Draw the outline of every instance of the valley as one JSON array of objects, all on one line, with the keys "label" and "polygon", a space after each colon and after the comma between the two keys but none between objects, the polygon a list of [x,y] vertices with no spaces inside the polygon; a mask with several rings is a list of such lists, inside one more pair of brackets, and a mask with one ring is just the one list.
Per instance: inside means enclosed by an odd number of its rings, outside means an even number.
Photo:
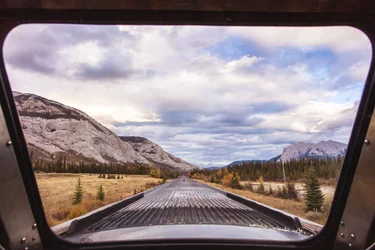
[{"label": "valley", "polygon": [[[340,172],[347,146],[346,144],[329,140],[316,143],[297,142],[284,148],[280,154],[268,160],[239,160],[222,167],[201,168],[167,152],[159,145],[144,137],[127,135],[119,136],[80,110],[65,105],[33,94],[13,93],[38,184],[48,223],[52,226],[74,218],[103,206],[126,198],[184,174],[191,178],[215,187],[226,190],[313,221],[323,224],[327,218],[338,176]],[[320,181],[320,189],[325,198],[320,212],[307,214],[304,199],[305,175],[312,167]],[[77,205],[72,205],[72,199],[75,194],[74,188],[79,178],[84,191],[82,201]],[[290,184],[295,195],[285,194],[284,189]],[[104,199],[98,199],[98,190],[101,185],[105,194]],[[284,175],[289,184],[284,186]]]}]

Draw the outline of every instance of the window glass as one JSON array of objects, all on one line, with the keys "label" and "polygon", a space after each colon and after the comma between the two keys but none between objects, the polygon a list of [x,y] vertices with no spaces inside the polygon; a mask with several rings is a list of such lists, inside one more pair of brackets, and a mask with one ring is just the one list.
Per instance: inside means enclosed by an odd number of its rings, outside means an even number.
[{"label": "window glass", "polygon": [[7,38],[3,49],[5,63],[48,223],[58,235],[72,241],[90,241],[197,237],[284,240],[301,240],[316,234],[326,222],[371,60],[371,44],[363,33],[351,27],[230,27],[196,26],[108,26],[61,24],[28,24],[16,27]]}]

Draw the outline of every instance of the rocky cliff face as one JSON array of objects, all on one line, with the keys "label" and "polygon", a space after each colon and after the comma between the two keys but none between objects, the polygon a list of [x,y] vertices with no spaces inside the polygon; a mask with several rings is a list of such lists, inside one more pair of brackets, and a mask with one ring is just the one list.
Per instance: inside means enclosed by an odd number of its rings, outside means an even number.
[{"label": "rocky cliff face", "polygon": [[321,141],[317,143],[308,143],[300,142],[291,145],[285,148],[282,153],[279,160],[284,162],[289,161],[292,159],[298,159],[308,157],[336,157],[339,155],[344,156],[346,152],[347,148],[347,144],[342,143],[329,140],[330,141]]},{"label": "rocky cliff face", "polygon": [[145,138],[141,137],[129,136],[121,136],[120,138],[131,145],[135,151],[142,155],[145,158],[156,165],[160,167],[175,168],[185,171],[191,170],[198,167],[191,164],[164,151],[162,147]]},{"label": "rocky cliff face", "polygon": [[21,123],[28,147],[33,156],[46,161],[52,161],[58,157],[62,156],[66,157],[69,161],[81,161],[99,163],[113,163],[124,164],[128,163],[154,165],[180,170],[185,170],[193,168],[194,166],[165,152],[160,146],[142,137],[145,142],[136,144],[133,142],[121,139],[117,135],[83,112],[79,110],[51,100],[32,94],[26,94],[14,92],[14,96]]}]

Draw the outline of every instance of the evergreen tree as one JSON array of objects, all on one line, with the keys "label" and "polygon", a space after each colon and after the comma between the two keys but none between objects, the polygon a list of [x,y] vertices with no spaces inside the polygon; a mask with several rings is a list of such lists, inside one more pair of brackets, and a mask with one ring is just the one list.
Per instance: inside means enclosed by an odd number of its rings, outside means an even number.
[{"label": "evergreen tree", "polygon": [[79,177],[78,180],[75,190],[75,192],[73,198],[72,204],[75,205],[77,205],[81,203],[83,199],[83,188]]},{"label": "evergreen tree", "polygon": [[305,189],[306,191],[305,197],[306,211],[321,211],[321,209],[324,199],[324,197],[320,188],[320,185],[314,168],[310,167],[307,172],[306,177]]},{"label": "evergreen tree", "polygon": [[276,196],[277,198],[281,198],[282,196],[282,192],[280,186],[277,186]]},{"label": "evergreen tree", "polygon": [[272,196],[273,194],[273,190],[271,185],[268,191],[268,195]]},{"label": "evergreen tree", "polygon": [[291,199],[298,200],[298,194],[295,188],[295,184],[291,182],[288,182],[287,184],[287,188],[288,198]]},{"label": "evergreen tree", "polygon": [[212,183],[216,182],[215,181],[214,176],[212,174],[210,181]]},{"label": "evergreen tree", "polygon": [[98,187],[97,194],[97,200],[104,200],[105,195],[104,192],[102,184]]},{"label": "evergreen tree", "polygon": [[240,176],[235,172],[233,175],[233,177],[231,183],[231,187],[237,189],[241,189],[240,180]]},{"label": "evergreen tree", "polygon": [[288,199],[289,198],[287,189],[285,185],[283,185],[281,192],[281,198],[284,199]]}]

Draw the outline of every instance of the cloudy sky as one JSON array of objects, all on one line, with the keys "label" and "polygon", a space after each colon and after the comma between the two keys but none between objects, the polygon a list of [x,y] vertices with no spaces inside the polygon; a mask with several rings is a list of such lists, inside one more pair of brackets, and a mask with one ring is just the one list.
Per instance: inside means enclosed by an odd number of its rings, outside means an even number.
[{"label": "cloudy sky", "polygon": [[299,141],[316,142],[329,139],[347,143],[371,59],[371,47],[367,37],[361,32],[351,27],[284,27],[213,27],[191,26],[100,26],[78,25],[34,25],[21,25],[13,30],[7,38],[3,49],[7,71],[13,90],[40,95],[82,110],[119,135],[133,135],[146,137],[159,144],[167,151],[192,163],[222,165],[236,160],[253,159],[268,159],[279,154],[285,146]]}]

